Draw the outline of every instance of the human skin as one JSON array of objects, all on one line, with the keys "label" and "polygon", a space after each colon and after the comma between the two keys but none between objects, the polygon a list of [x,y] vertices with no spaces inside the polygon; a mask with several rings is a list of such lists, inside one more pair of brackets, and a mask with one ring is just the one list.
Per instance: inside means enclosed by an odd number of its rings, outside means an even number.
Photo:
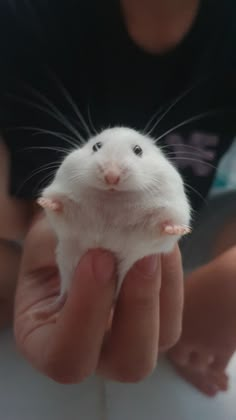
[{"label": "human skin", "polygon": [[201,0],[121,0],[121,4],[123,11],[124,18],[128,32],[133,41],[143,49],[153,54],[161,54],[173,48],[180,43],[191,27],[197,14],[199,6]]},{"label": "human skin", "polygon": [[163,350],[173,346],[180,336],[181,330],[183,303],[183,276],[180,252],[177,246],[172,254],[163,257],[157,256],[142,260],[133,267],[125,279],[111,320],[111,311],[114,300],[116,279],[115,274],[115,259],[110,253],[100,250],[92,250],[82,258],[77,269],[65,304],[52,313],[43,312],[59,292],[59,278],[55,260],[55,238],[44,215],[40,213],[33,221],[25,241],[16,296],[15,313],[15,336],[19,348],[33,366],[56,381],[62,383],[78,383],[97,371],[103,377],[122,382],[137,382],[151,374],[157,363],[159,349]]}]

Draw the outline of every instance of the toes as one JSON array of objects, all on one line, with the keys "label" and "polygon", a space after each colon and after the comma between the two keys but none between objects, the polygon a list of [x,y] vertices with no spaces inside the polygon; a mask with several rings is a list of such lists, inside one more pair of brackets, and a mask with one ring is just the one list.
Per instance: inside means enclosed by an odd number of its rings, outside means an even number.
[{"label": "toes", "polygon": [[203,393],[211,397],[215,396],[219,391],[219,390],[218,386],[212,383],[207,383],[201,382],[199,385],[198,389]]},{"label": "toes", "polygon": [[204,379],[205,392],[209,395],[214,395],[219,392],[224,392],[228,390],[228,377],[223,371],[221,372],[206,372],[205,376],[203,377]]},{"label": "toes", "polygon": [[228,388],[228,384],[229,380],[228,376],[225,372],[225,370],[227,366],[229,360],[225,358],[221,357],[215,357],[213,361],[209,365],[209,372],[211,375],[214,381],[218,386],[221,391],[226,391]]}]

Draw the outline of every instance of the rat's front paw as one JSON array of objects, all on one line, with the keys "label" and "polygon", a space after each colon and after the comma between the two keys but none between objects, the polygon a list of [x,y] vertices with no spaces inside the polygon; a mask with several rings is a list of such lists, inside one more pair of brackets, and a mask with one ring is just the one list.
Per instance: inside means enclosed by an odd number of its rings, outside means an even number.
[{"label": "rat's front paw", "polygon": [[162,234],[171,235],[178,235],[183,236],[191,233],[191,228],[188,226],[173,224],[169,222],[165,222],[161,224],[161,232]]},{"label": "rat's front paw", "polygon": [[42,208],[48,209],[56,212],[60,212],[62,209],[62,204],[59,200],[46,198],[41,197],[41,198],[38,199],[37,202]]},{"label": "rat's front paw", "polygon": [[145,221],[144,223],[146,228],[151,231],[154,235],[158,235],[183,236],[189,234],[192,232],[191,228],[187,225],[182,224],[178,224],[173,221],[173,219],[169,218],[164,219],[164,221],[160,221],[160,216],[159,214],[155,214],[155,212],[151,212],[150,214],[146,215]]}]

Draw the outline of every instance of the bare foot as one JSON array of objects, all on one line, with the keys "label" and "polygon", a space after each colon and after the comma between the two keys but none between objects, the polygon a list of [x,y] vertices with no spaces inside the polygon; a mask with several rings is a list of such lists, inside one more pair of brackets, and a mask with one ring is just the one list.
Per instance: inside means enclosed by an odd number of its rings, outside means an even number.
[{"label": "bare foot", "polygon": [[183,332],[181,338],[177,344],[168,354],[170,360],[178,372],[188,381],[202,392],[210,396],[214,396],[220,391],[226,391],[228,387],[228,379],[225,370],[236,348],[236,246],[220,256],[210,263],[193,272],[186,281],[185,300],[185,304],[183,322]]}]

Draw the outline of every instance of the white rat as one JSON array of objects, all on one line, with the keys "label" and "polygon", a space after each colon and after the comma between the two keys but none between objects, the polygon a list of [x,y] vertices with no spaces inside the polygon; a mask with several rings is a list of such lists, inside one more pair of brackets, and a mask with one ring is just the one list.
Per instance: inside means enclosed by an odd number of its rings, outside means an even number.
[{"label": "white rat", "polygon": [[103,131],[89,140],[86,144],[76,149],[68,154],[57,171],[53,180],[49,186],[44,189],[41,197],[38,201],[41,206],[45,208],[46,214],[57,237],[58,243],[56,254],[61,280],[61,297],[68,291],[75,269],[81,257],[90,249],[101,248],[109,250],[116,256],[118,263],[118,278],[117,295],[127,272],[136,261],[150,255],[170,252],[181,236],[191,231],[189,227],[191,209],[185,193],[182,179],[179,173],[163,154],[160,148],[156,146],[151,138],[131,129],[122,127],[116,127]]}]

